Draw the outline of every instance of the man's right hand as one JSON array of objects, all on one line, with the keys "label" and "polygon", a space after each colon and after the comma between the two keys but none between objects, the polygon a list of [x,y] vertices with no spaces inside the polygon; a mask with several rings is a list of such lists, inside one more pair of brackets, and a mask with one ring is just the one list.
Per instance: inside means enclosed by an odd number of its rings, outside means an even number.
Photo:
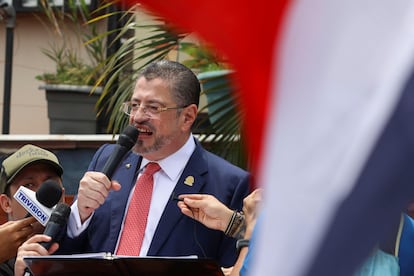
[{"label": "man's right hand", "polygon": [[80,218],[82,223],[88,219],[94,211],[104,203],[111,189],[117,191],[121,189],[121,185],[116,181],[110,181],[108,177],[104,174],[100,172],[94,172],[90,171],[85,173],[83,177],[80,181],[80,185],[79,185],[77,202],[79,211]]},{"label": "man's right hand", "polygon": [[29,236],[33,234],[33,228],[30,226],[37,221],[34,217],[30,217],[21,220],[15,221],[10,221],[0,225],[0,243],[2,248],[0,251],[0,261],[1,263],[7,260],[15,257],[17,253],[17,249]]}]

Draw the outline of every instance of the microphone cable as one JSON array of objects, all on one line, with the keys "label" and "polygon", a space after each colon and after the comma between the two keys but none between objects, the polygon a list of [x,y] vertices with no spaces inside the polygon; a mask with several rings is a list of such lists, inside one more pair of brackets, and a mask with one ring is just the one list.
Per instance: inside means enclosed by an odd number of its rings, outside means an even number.
[{"label": "microphone cable", "polygon": [[[197,236],[197,224],[198,222],[195,218],[194,211],[191,209],[190,209],[192,213],[193,219],[192,217],[193,223],[193,238],[195,242],[201,251],[202,254],[204,258],[207,258],[207,256],[204,249],[201,244]],[[171,199],[175,201],[182,201],[182,199],[181,199],[174,195],[176,194],[173,191]]]},{"label": "microphone cable", "polygon": [[197,222],[194,218],[194,216],[195,218],[194,213],[192,209],[191,211],[193,215],[193,236],[194,240],[200,249],[202,253],[204,258],[207,258],[207,256],[201,244],[198,239],[197,234]]}]

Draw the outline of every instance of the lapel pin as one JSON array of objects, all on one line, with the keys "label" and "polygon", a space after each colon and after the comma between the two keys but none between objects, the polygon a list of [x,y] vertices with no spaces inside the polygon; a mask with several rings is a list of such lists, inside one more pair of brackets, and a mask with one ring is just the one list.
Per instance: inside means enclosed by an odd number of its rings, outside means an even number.
[{"label": "lapel pin", "polygon": [[188,185],[189,186],[193,186],[194,182],[194,177],[192,176],[187,176],[184,182],[184,184]]},{"label": "lapel pin", "polygon": [[131,164],[129,163],[128,162],[125,166],[127,170],[128,169],[131,168]]}]

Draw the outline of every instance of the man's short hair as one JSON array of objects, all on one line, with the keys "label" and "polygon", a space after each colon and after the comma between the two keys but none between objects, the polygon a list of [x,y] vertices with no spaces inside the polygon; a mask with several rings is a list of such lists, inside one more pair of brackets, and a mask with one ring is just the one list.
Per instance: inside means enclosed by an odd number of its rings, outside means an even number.
[{"label": "man's short hair", "polygon": [[29,144],[27,144],[15,152],[5,159],[2,163],[0,174],[0,194],[6,193],[8,187],[19,172],[27,166],[34,163],[45,163],[50,165],[50,167],[54,169],[59,176],[62,176],[63,170],[59,163],[58,159],[55,154],[51,152],[36,146]]}]

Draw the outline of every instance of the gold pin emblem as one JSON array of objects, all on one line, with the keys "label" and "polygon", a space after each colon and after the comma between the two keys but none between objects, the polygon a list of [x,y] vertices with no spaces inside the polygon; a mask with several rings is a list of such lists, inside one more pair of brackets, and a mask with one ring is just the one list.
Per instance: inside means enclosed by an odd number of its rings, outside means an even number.
[{"label": "gold pin emblem", "polygon": [[128,163],[124,166],[128,169],[131,168],[131,164],[129,163]]},{"label": "gold pin emblem", "polygon": [[189,176],[185,179],[184,184],[185,184],[189,186],[193,186],[194,182],[194,178],[193,176]]}]

